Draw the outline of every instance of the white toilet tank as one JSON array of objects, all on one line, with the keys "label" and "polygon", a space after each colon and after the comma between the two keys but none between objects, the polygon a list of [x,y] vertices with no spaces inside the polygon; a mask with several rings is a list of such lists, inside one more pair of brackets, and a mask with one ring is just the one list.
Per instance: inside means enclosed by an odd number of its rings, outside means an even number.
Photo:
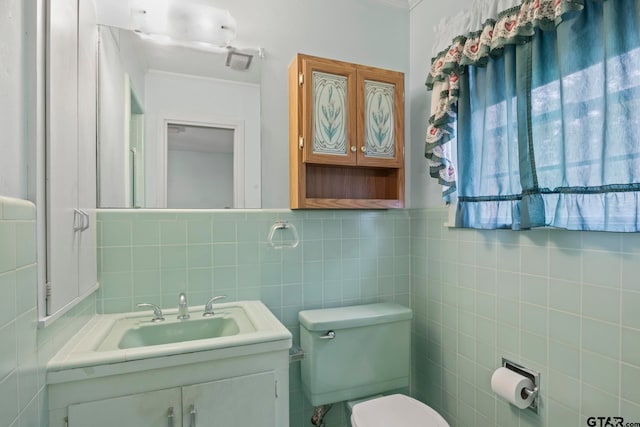
[{"label": "white toilet tank", "polygon": [[306,354],[301,363],[303,391],[313,406],[317,406],[371,395],[407,386],[409,382],[410,344],[410,321],[413,313],[409,308],[393,303],[374,304],[302,311],[299,314],[300,328],[300,343]]}]

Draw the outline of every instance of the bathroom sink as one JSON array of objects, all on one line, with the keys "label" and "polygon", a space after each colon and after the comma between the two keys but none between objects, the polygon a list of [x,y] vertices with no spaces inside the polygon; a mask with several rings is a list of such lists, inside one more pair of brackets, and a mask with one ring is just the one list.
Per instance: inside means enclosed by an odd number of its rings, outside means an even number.
[{"label": "bathroom sink", "polygon": [[166,320],[161,322],[152,322],[152,316],[144,312],[140,313],[132,313],[127,317],[121,318],[115,321],[97,348],[98,351],[110,351],[110,350],[157,346],[179,343],[188,343],[198,341],[215,339],[254,332],[256,329],[243,308],[231,306],[221,310],[211,317],[202,317],[203,310],[192,311],[190,319],[180,320],[176,316],[169,314],[165,316]]},{"label": "bathroom sink", "polygon": [[[47,364],[47,378],[57,381],[70,376],[96,376],[99,371],[110,375],[114,372],[120,373],[127,369],[139,370],[161,365],[182,364],[186,361],[196,361],[226,358],[234,358],[291,347],[291,333],[261,301],[237,301],[213,305],[214,316],[203,317],[205,306],[189,307],[190,319],[180,320],[177,309],[163,310],[164,321],[154,323],[154,312],[148,311],[94,315],[86,324]],[[123,364],[133,363],[125,368]],[[87,370],[78,368],[92,368]]]},{"label": "bathroom sink", "polygon": [[[122,426],[173,425],[186,425],[197,417],[199,426],[205,420],[220,420],[221,425],[247,426],[261,424],[244,416],[243,402],[249,400],[259,411],[255,412],[263,417],[261,425],[280,426],[288,425],[288,399],[277,398],[278,394],[289,396],[289,352],[292,342],[292,335],[261,301],[232,301],[213,305],[214,316],[204,317],[205,306],[189,306],[189,318],[184,319],[185,309],[164,309],[159,317],[152,311],[92,315],[85,324],[47,363],[46,378],[50,426],[55,427],[96,425],[93,421],[114,415]],[[164,316],[164,321],[152,321]]]},{"label": "bathroom sink", "polygon": [[176,322],[164,323],[152,323],[130,328],[124,334],[117,346],[122,349],[145,346],[157,345],[235,335],[239,333],[240,330],[236,321],[232,318],[204,318],[196,320],[188,320]]},{"label": "bathroom sink", "polygon": [[[288,349],[291,345],[291,334],[261,301],[238,301],[213,305],[215,316],[203,317],[205,306],[189,307],[190,319],[178,319],[178,309],[163,310],[165,321],[153,322],[154,315],[152,311],[97,315],[91,318],[87,323],[48,363],[48,377],[57,378],[55,372],[76,372],[72,375],[96,375],[94,370],[90,371],[74,370],[78,368],[102,366],[101,370],[113,369],[120,372],[116,366],[121,363],[148,360],[141,365],[136,365],[136,370],[141,366],[149,368],[157,364],[182,363],[186,360],[225,357],[240,357],[260,351],[270,351],[281,347]],[[151,358],[158,362],[150,363]]]}]

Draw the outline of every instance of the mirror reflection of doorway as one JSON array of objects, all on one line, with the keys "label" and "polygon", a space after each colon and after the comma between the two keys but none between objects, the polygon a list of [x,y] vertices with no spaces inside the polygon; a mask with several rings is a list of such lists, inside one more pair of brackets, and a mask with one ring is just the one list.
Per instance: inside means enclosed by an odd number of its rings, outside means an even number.
[{"label": "mirror reflection of doorway", "polygon": [[198,126],[175,123],[167,123],[167,208],[194,208],[217,209],[234,207],[234,129]]}]

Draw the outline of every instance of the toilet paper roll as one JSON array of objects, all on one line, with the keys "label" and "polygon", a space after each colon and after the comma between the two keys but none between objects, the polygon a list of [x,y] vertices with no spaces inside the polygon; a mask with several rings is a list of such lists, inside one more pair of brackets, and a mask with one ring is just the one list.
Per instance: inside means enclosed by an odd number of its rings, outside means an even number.
[{"label": "toilet paper roll", "polygon": [[493,374],[491,380],[491,388],[495,393],[517,407],[521,409],[529,407],[533,401],[535,395],[529,395],[523,390],[526,388],[533,390],[534,386],[533,382],[528,378],[504,367],[499,367]]}]

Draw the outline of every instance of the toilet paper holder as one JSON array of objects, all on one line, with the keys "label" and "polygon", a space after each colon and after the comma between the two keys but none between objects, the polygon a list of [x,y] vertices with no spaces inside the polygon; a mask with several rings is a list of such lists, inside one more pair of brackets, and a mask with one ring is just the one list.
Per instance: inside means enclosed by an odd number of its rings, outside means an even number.
[{"label": "toilet paper holder", "polygon": [[527,409],[529,409],[538,415],[539,385],[540,387],[540,373],[532,370],[512,361],[509,360],[503,357],[502,360],[502,366],[519,374],[528,378],[532,381],[534,385],[533,389],[524,388],[522,392],[527,394],[526,398],[527,397],[533,395],[533,400],[531,404]]}]

